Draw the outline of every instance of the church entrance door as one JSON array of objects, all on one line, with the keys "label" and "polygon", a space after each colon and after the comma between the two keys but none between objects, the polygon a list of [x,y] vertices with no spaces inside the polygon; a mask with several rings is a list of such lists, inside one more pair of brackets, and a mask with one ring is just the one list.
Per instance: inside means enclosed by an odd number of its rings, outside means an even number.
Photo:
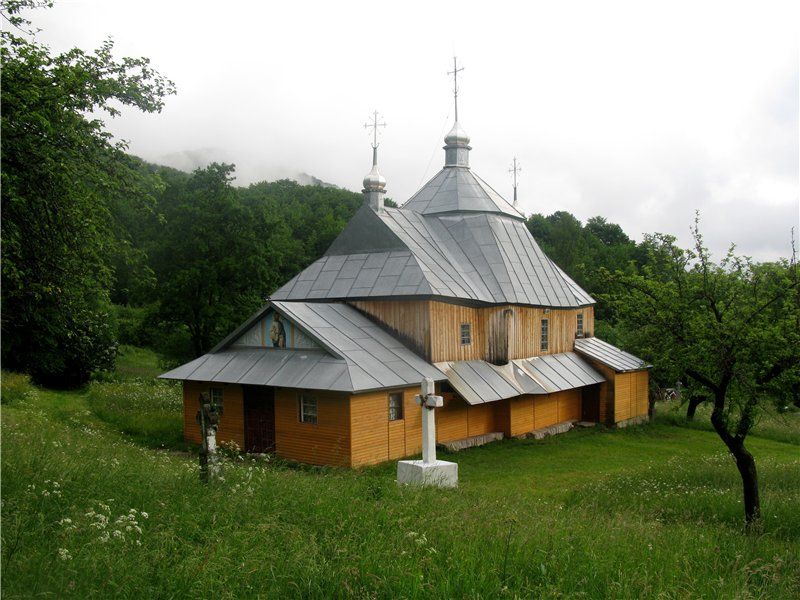
[{"label": "church entrance door", "polygon": [[275,421],[274,388],[263,386],[243,386],[243,395],[245,446],[244,450],[249,453],[266,453],[275,451]]}]

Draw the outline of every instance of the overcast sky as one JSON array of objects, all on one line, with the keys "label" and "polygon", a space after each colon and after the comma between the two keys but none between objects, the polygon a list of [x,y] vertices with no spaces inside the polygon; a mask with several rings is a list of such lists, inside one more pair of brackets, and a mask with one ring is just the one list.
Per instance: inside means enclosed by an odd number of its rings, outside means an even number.
[{"label": "overcast sky", "polygon": [[459,117],[472,140],[471,167],[508,199],[513,197],[509,167],[515,155],[522,166],[519,182],[520,205],[525,214],[566,210],[583,220],[598,214],[620,224],[634,239],[654,231],[676,234],[685,245],[695,209],[700,209],[707,242],[716,253],[735,241],[741,252],[763,260],[789,255],[790,227],[799,225],[798,126],[800,13],[797,2],[586,2],[292,2],[56,1],[56,7],[30,15],[43,31],[38,38],[56,50],[97,47],[107,35],[114,38],[118,56],[141,55],[176,83],[178,91],[158,116],[127,112],[109,123],[110,131],[129,141],[132,154],[187,170],[214,160],[236,163],[239,184],[306,173],[357,192],[371,163],[370,137],[362,125],[376,108],[389,124],[381,136],[379,165],[388,182],[388,196],[402,203],[444,165],[443,137],[452,123],[452,81],[447,75],[454,53],[465,68],[460,77]]}]

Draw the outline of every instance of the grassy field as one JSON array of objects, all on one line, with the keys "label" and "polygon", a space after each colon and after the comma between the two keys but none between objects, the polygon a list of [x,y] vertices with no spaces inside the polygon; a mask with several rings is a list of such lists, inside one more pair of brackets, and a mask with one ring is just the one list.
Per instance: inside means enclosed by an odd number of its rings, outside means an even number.
[{"label": "grassy field", "polygon": [[735,468],[713,433],[664,423],[618,431],[580,430],[543,441],[510,440],[452,455],[460,470],[460,488],[448,491],[397,487],[392,464],[357,471],[293,466],[277,460],[233,459],[225,463],[225,481],[208,487],[199,483],[195,459],[180,450],[180,387],[148,380],[157,370],[153,354],[126,348],[117,380],[95,383],[79,393],[34,389],[20,376],[3,373],[2,456],[2,589],[4,597],[239,598],[351,597],[456,598],[535,597],[560,598],[800,598],[800,447],[791,436],[753,437],[749,444],[759,463],[765,519],[762,532],[743,534],[740,486]]}]

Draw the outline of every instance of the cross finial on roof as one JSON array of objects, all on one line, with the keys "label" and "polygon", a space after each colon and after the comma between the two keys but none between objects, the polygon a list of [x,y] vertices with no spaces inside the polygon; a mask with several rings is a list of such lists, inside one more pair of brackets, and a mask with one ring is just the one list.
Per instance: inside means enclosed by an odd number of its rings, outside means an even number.
[{"label": "cross finial on roof", "polygon": [[458,72],[465,70],[462,66],[460,69],[457,65],[457,57],[453,56],[453,62],[454,66],[453,71],[449,71],[447,75],[453,75],[454,82],[454,86],[453,90],[454,94],[455,120],[457,123],[458,119],[458,112],[457,99],[458,93],[457,78]]},{"label": "cross finial on roof", "polygon": [[521,166],[518,165],[516,157],[514,156],[512,166],[509,170],[509,173],[513,173],[513,204],[514,208],[517,208],[517,175],[521,170]]},{"label": "cross finial on roof", "polygon": [[373,129],[373,141],[372,145],[373,149],[377,149],[378,145],[377,139],[378,127],[384,127],[388,124],[378,122],[378,114],[377,110],[373,112],[372,121],[371,123],[366,123],[364,126],[366,129],[371,128]]}]

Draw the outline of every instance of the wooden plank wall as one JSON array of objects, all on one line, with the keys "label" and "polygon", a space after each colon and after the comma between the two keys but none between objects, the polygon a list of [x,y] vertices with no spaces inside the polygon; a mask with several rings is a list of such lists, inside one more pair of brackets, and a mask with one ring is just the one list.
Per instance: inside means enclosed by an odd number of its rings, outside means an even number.
[{"label": "wooden plank wall", "polygon": [[425,358],[430,356],[430,318],[429,301],[404,301],[355,301],[348,303],[382,323],[410,348]]},{"label": "wooden plank wall", "polygon": [[[351,395],[350,400],[351,456],[351,466],[357,467],[392,460],[419,453],[421,449],[421,410],[414,400],[420,392],[420,387],[411,387],[400,390],[387,390]],[[392,421],[388,420],[388,397],[390,391],[401,391],[403,395],[403,419]]]},{"label": "wooden plank wall", "polygon": [[649,373],[646,369],[642,371],[616,374],[616,383],[614,421],[618,422],[648,414],[649,404],[648,399]]},{"label": "wooden plank wall", "polygon": [[321,465],[350,466],[351,439],[350,434],[350,403],[346,394],[330,392],[307,392],[317,398],[317,424],[301,423],[299,417],[298,396],[300,392],[294,389],[276,388],[275,395],[276,453],[282,457],[307,463]]},{"label": "wooden plank wall", "polygon": [[519,436],[534,430],[550,426],[567,420],[577,420],[581,419],[582,397],[582,390],[579,388],[547,395],[526,395],[495,403],[499,406],[506,404],[508,408],[508,419],[501,429],[507,436]]},{"label": "wooden plank wall", "polygon": [[[488,358],[488,344],[487,333],[489,315],[481,312],[482,309],[433,301],[429,301],[431,329],[431,362],[475,360],[483,360]],[[471,325],[471,343],[467,345],[461,345],[460,328],[465,322]]]},{"label": "wooden plank wall", "polygon": [[[593,306],[576,309],[551,309],[548,314],[541,308],[508,305],[476,308],[437,301],[352,301],[351,305],[382,323],[410,347],[431,362],[471,360],[491,360],[525,358],[542,354],[540,347],[541,318],[549,318],[549,347],[545,354],[572,351],[577,327],[577,314],[584,314],[584,332],[594,331]],[[460,326],[464,323],[470,323],[472,340],[469,345],[461,345]]]},{"label": "wooden plank wall", "polygon": [[223,411],[217,433],[217,442],[234,441],[241,448],[245,446],[244,435],[243,396],[242,387],[236,384],[225,384],[184,381],[183,386],[184,408],[184,439],[190,443],[201,444],[200,428],[196,421],[196,415],[199,409],[199,397],[202,392],[208,392],[211,387],[223,388]]},{"label": "wooden plank wall", "polygon": [[[511,359],[572,351],[577,327],[577,314],[584,314],[584,331],[594,330],[593,307],[577,309],[553,309],[546,313],[545,309],[519,306],[506,306],[475,308],[430,301],[431,318],[431,362],[470,360],[490,360],[507,357]],[[547,352],[540,349],[541,318],[549,318],[549,343]],[[472,343],[467,346],[460,345],[460,327],[461,323],[470,323],[472,327]],[[507,343],[508,347],[507,354],[497,347]],[[513,312],[508,316],[503,316],[509,309]]]}]

